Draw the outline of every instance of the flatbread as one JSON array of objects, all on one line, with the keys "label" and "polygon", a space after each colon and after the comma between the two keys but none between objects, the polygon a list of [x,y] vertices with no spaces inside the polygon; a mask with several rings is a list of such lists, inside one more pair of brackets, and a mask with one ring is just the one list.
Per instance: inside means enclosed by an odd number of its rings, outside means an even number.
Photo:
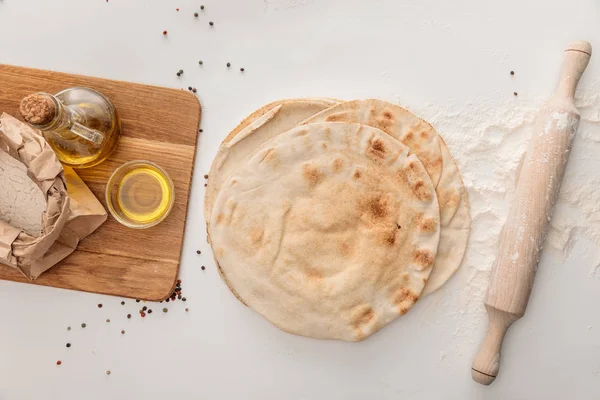
[{"label": "flatbread", "polygon": [[312,98],[308,99],[290,99],[273,102],[255,111],[241,122],[223,141],[212,163],[209,174],[208,184],[205,195],[205,220],[210,222],[210,217],[215,200],[223,184],[236,169],[243,167],[245,158],[263,143],[271,138],[292,128],[305,119],[334,105],[338,104],[337,100],[322,98]]},{"label": "flatbread", "polygon": [[307,119],[303,124],[323,122],[339,122],[360,123],[378,128],[400,141],[410,148],[410,153],[417,155],[425,167],[435,187],[440,207],[441,235],[438,253],[431,275],[423,294],[431,293],[441,287],[455,272],[459,268],[467,247],[471,222],[468,206],[467,194],[459,171],[444,141],[430,124],[403,108],[387,102],[378,100],[357,100],[338,104]]},{"label": "flatbread", "polygon": [[440,231],[437,197],[431,180],[417,156],[408,154],[408,148],[378,129],[358,124],[322,123],[298,127],[272,138],[257,149],[223,186],[215,202],[209,226],[209,233],[216,260],[229,284],[245,303],[275,325],[290,333],[317,338],[355,341],[364,339],[410,309],[419,297],[430,274],[437,251]]}]

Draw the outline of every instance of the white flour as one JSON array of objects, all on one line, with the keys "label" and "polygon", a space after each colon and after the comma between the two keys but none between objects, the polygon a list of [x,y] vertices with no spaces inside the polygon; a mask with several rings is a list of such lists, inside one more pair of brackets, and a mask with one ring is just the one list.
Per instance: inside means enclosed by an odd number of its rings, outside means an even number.
[{"label": "white flour", "polygon": [[20,162],[16,160],[4,152],[0,150],[0,219],[1,219],[33,236],[40,236],[42,225],[42,215],[46,207],[44,195],[39,187],[35,185],[31,179],[27,176],[26,167]]},{"label": "white flour", "polygon": [[[535,114],[545,99],[528,102],[521,99],[508,98],[503,102],[489,102],[483,99],[467,102],[456,100],[432,101],[422,109],[413,111],[432,124],[444,138],[459,167],[468,192],[472,222],[472,230],[469,245],[463,263],[454,280],[448,282],[446,290],[457,291],[451,295],[439,294],[431,307],[442,313],[456,315],[457,327],[448,344],[459,357],[463,350],[478,345],[480,338],[472,333],[484,330],[486,318],[483,300],[496,254],[501,229],[507,217],[515,186],[517,169],[532,133]],[[597,172],[600,168],[600,102],[600,81],[577,93],[576,103],[582,117],[555,209],[546,243],[547,251],[552,257],[568,257],[574,241],[582,234],[596,244],[597,259],[590,273],[590,277],[600,277],[600,176]],[[551,123],[560,126],[571,123],[564,115],[555,115]]]}]

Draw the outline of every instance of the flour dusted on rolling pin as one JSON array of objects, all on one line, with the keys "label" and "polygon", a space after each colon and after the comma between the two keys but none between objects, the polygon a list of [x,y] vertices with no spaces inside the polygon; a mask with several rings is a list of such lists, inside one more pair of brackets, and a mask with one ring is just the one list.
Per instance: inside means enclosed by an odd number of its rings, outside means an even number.
[{"label": "flour dusted on rolling pin", "polygon": [[554,126],[557,130],[565,130],[569,127],[574,133],[580,120],[574,118],[565,112],[557,112],[552,115],[552,119],[550,119],[547,123],[543,134],[548,134]]},{"label": "flour dusted on rolling pin", "polygon": [[23,230],[30,235],[37,236],[41,233],[42,223],[42,215],[45,210],[46,206],[44,195],[39,187],[28,177],[26,169],[23,164],[6,153],[0,150],[0,219],[18,228]]}]

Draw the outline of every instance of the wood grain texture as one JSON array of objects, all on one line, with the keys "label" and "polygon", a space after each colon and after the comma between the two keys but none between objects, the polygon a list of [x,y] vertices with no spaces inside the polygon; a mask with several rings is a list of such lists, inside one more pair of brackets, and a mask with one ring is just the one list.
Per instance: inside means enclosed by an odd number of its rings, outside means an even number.
[{"label": "wood grain texture", "polygon": [[488,332],[472,365],[472,377],[476,382],[486,385],[492,384],[499,371],[501,348],[504,337],[511,324],[524,315],[532,288],[544,241],[566,167],[574,137],[580,120],[580,115],[574,104],[575,89],[591,57],[591,45],[586,42],[574,42],[566,49],[560,82],[552,98],[538,111],[533,134],[521,166],[513,202],[505,225],[501,233],[498,252],[491,274],[489,287],[484,302],[489,318]]},{"label": "wood grain texture", "polygon": [[122,122],[123,136],[115,153],[106,161],[96,167],[76,171],[105,206],[105,185],[114,170],[127,161],[143,159],[157,163],[169,173],[175,184],[175,204],[169,217],[157,226],[144,230],[135,230],[124,227],[111,217],[94,233],[82,241],[75,252],[35,281],[30,282],[14,269],[0,265],[0,279],[105,294],[155,301],[163,300],[172,292],[178,274],[201,111],[200,104],[195,96],[185,91],[5,65],[0,65],[0,110],[19,118],[18,109],[20,100],[26,95],[39,90],[54,93],[73,86],[85,86],[101,91],[114,103]]}]

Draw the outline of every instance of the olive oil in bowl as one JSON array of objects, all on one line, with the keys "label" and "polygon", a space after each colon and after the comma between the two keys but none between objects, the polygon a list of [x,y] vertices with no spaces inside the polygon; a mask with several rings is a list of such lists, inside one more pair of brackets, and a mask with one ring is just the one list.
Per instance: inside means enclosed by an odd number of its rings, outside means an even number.
[{"label": "olive oil in bowl", "polygon": [[164,220],[172,209],[174,201],[174,186],[172,180],[165,171],[156,164],[146,161],[131,161],[118,168],[111,177],[107,186],[106,195],[108,207],[112,215],[122,224],[129,227],[139,229],[148,228],[157,224]]}]

